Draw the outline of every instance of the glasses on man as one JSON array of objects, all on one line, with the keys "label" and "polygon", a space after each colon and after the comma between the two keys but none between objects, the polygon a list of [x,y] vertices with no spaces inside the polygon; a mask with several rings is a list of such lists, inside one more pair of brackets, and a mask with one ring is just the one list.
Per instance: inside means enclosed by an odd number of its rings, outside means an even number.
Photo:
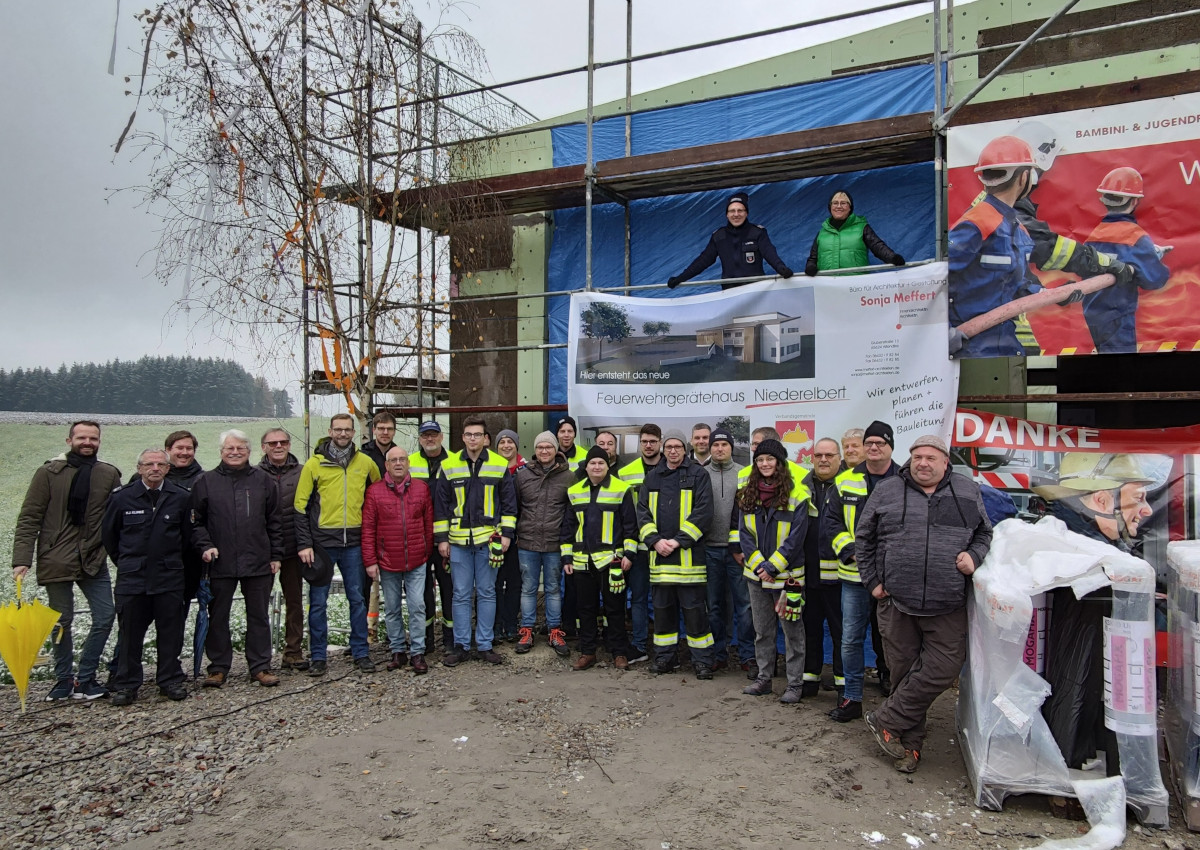
[{"label": "glasses on man", "polygon": [[221,451],[225,453],[249,453],[249,447],[244,445],[234,445],[232,446],[228,446],[222,447]]},{"label": "glasses on man", "polygon": [[291,440],[270,440],[268,441],[264,441],[264,445],[271,447],[281,447],[290,446]]},{"label": "glasses on man", "polygon": [[864,447],[870,447],[879,448],[887,445],[886,441],[879,439],[869,439],[864,442]]},{"label": "glasses on man", "polygon": [[466,439],[481,439],[485,436],[485,432],[464,432],[462,436]]},{"label": "glasses on man", "polygon": [[837,457],[837,453],[814,453],[813,455],[814,459],[833,459]]},{"label": "glasses on man", "polygon": [[332,433],[354,433],[355,428],[351,427],[345,428],[331,428]]}]

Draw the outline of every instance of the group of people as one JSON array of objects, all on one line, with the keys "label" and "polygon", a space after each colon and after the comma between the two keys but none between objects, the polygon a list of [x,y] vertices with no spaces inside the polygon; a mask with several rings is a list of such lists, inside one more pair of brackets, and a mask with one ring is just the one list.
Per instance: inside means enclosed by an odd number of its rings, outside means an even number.
[{"label": "group of people", "polygon": [[[727,198],[725,213],[728,223],[714,231],[702,253],[679,274],[669,278],[668,287],[672,289],[698,275],[719,259],[723,280],[736,280],[764,275],[764,259],[781,278],[789,279],[795,273],[780,257],[765,228],[749,221],[749,198],[746,192],[736,192]],[[868,250],[883,263],[898,266],[906,265],[904,257],[892,250],[875,232],[862,215],[854,213],[853,199],[847,190],[840,189],[831,195],[828,204],[829,215],[822,224],[812,244],[804,269],[807,276],[815,276],[820,272],[868,266]],[[739,283],[722,284],[722,289],[730,289]]]},{"label": "group of people", "polygon": [[[733,434],[698,423],[689,435],[648,423],[640,428],[638,457],[621,460],[616,435],[602,430],[588,449],[576,444],[577,425],[569,415],[535,438],[528,462],[513,431],[499,431],[495,446],[482,416],[462,419],[462,450],[447,453],[438,421],[421,422],[416,452],[395,444],[395,418],[383,411],[374,416],[371,440],[357,446],[354,417],[338,414],[306,463],[295,458],[287,430],[272,427],[260,437],[261,460],[251,464],[249,437],[234,429],[220,434],[218,467],[204,471],[195,460],[196,437],[182,430],[137,456],[137,473],[123,486],[118,469],[97,459],[101,426],[86,420],[71,425],[65,453],[36,470],[18,520],[14,543],[14,574],[21,577],[32,566],[61,620],[50,701],[107,697],[118,706],[135,702],[142,682],[142,645],[151,622],[157,635],[157,687],[170,700],[189,696],[180,660],[188,602],[207,581],[206,688],[226,685],[233,661],[230,609],[239,588],[246,606],[245,653],[251,682],[274,687],[268,602],[278,574],[286,608],[282,668],[320,676],[328,672],[327,600],[336,566],[349,604],[349,654],[356,669],[373,673],[367,623],[371,582],[381,587],[390,658],[386,669],[426,674],[435,644],[435,588],[442,598],[442,666],[454,667],[474,657],[499,665],[498,642],[512,638],[517,654],[533,650],[539,623],[539,588],[547,644],[565,658],[578,638],[574,671],[594,667],[602,643],[617,670],[648,660],[656,673],[671,673],[688,654],[698,680],[739,664],[751,681],[743,694],[772,695],[778,650],[782,649],[786,684],[779,701],[791,705],[820,693],[826,626],[832,639],[836,722],[862,718],[866,626],[872,624],[884,703],[865,721],[901,771],[917,768],[928,706],[953,682],[966,655],[966,591],[992,537],[978,486],[950,470],[947,446],[936,435],[917,438],[903,467],[892,462],[893,430],[883,422],[815,442],[812,470],[791,462],[776,430],[765,426],[751,432],[751,465],[735,462]],[[89,602],[92,624],[75,668],[71,631],[75,585]],[[97,675],[115,612],[119,625],[115,663],[106,687]],[[308,653],[304,651],[306,585]],[[117,567],[110,584],[108,557]]]}]

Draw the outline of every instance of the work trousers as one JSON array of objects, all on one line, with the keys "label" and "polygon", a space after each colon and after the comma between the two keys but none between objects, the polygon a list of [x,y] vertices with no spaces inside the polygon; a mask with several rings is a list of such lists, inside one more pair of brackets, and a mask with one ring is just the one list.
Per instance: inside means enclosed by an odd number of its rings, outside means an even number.
[{"label": "work trousers", "polygon": [[269,618],[269,603],[275,575],[268,573],[260,576],[236,578],[211,578],[210,585],[213,597],[209,607],[210,615],[209,629],[205,645],[205,652],[209,661],[207,672],[211,674],[217,672],[229,673],[233,656],[230,621],[230,616],[235,593],[240,583],[246,611],[245,655],[251,676],[261,671],[269,671],[272,655],[272,648]]},{"label": "work trousers", "polygon": [[496,574],[496,612],[494,626],[495,639],[506,638],[515,638],[520,624],[522,584],[522,574],[518,554],[518,548],[514,542],[505,553],[503,562]]},{"label": "work trousers", "polygon": [[303,645],[305,629],[304,594],[304,584],[302,574],[302,563],[296,555],[282,559],[278,575],[284,602],[285,614],[285,638],[284,659],[290,661],[300,661],[304,658]]},{"label": "work trousers", "polygon": [[603,612],[607,622],[604,634],[604,642],[612,657],[623,656],[629,658],[631,651],[625,626],[625,592],[614,593],[609,590],[609,569],[589,568],[573,572],[576,595],[576,608],[579,618],[579,652],[584,655],[595,655],[598,643],[597,617],[601,593],[603,600]]},{"label": "work trousers", "polygon": [[843,673],[841,651],[842,636],[841,589],[840,582],[818,583],[806,587],[806,601],[803,618],[805,627],[806,645],[805,667],[803,677],[805,681],[820,682],[824,663],[824,627],[827,622],[832,642],[832,656],[835,687],[844,687],[845,679]]},{"label": "work trousers", "polygon": [[950,687],[959,675],[966,658],[968,642],[966,606],[951,613],[931,616],[914,616],[901,612],[889,597],[879,601],[878,612],[885,650],[891,665],[892,691],[875,713],[877,724],[897,735],[906,749],[920,750],[926,734],[926,715],[933,702]]},{"label": "work trousers", "polygon": [[693,664],[711,668],[715,659],[714,642],[707,613],[707,592],[705,584],[686,584],[656,583],[651,585],[655,612],[654,657],[656,667],[673,666],[677,663],[678,627],[681,611]]},{"label": "work trousers", "polygon": [[746,579],[755,631],[755,656],[758,669],[758,679],[770,680],[773,675],[777,650],[776,645],[777,629],[782,628],[785,641],[785,665],[788,689],[802,689],[805,658],[805,629],[803,620],[789,621],[781,620],[774,609],[781,590],[763,589],[761,582]]},{"label": "work trousers", "polygon": [[116,596],[116,609],[119,629],[117,671],[109,686],[115,690],[137,690],[143,683],[143,650],[145,637],[151,622],[155,626],[157,661],[155,683],[162,688],[184,682],[185,677],[180,660],[184,644],[185,606],[184,592],[181,590],[150,595],[146,594],[120,595]]},{"label": "work trousers", "polygon": [[443,646],[447,649],[453,648],[453,583],[451,575],[445,564],[445,561],[435,547],[430,559],[424,593],[426,625],[426,648],[431,651],[434,647],[434,625],[436,617],[435,588],[439,595],[441,604],[443,632]]}]

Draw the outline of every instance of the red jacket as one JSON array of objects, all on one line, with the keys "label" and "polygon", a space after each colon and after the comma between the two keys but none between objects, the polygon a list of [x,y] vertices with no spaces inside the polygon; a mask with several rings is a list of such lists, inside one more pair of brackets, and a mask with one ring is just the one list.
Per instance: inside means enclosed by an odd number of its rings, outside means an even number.
[{"label": "red jacket", "polygon": [[370,485],[367,490],[363,508],[362,551],[364,566],[378,565],[383,570],[398,572],[411,571],[426,564],[431,556],[433,547],[433,511],[430,491],[425,481],[408,477],[396,484],[388,473],[383,479]]}]

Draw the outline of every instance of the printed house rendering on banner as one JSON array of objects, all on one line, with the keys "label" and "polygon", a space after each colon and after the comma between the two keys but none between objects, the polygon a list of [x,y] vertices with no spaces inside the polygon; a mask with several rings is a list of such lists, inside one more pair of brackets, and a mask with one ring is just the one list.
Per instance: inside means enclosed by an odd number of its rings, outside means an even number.
[{"label": "printed house rendering on banner", "polygon": [[697,331],[697,344],[704,347],[715,346],[726,356],[744,363],[764,362],[779,363],[799,357],[804,345],[811,347],[813,338],[811,333],[804,335],[801,316],[790,317],[780,313],[767,313],[756,315],[735,317],[730,323],[720,327],[708,328]]}]

